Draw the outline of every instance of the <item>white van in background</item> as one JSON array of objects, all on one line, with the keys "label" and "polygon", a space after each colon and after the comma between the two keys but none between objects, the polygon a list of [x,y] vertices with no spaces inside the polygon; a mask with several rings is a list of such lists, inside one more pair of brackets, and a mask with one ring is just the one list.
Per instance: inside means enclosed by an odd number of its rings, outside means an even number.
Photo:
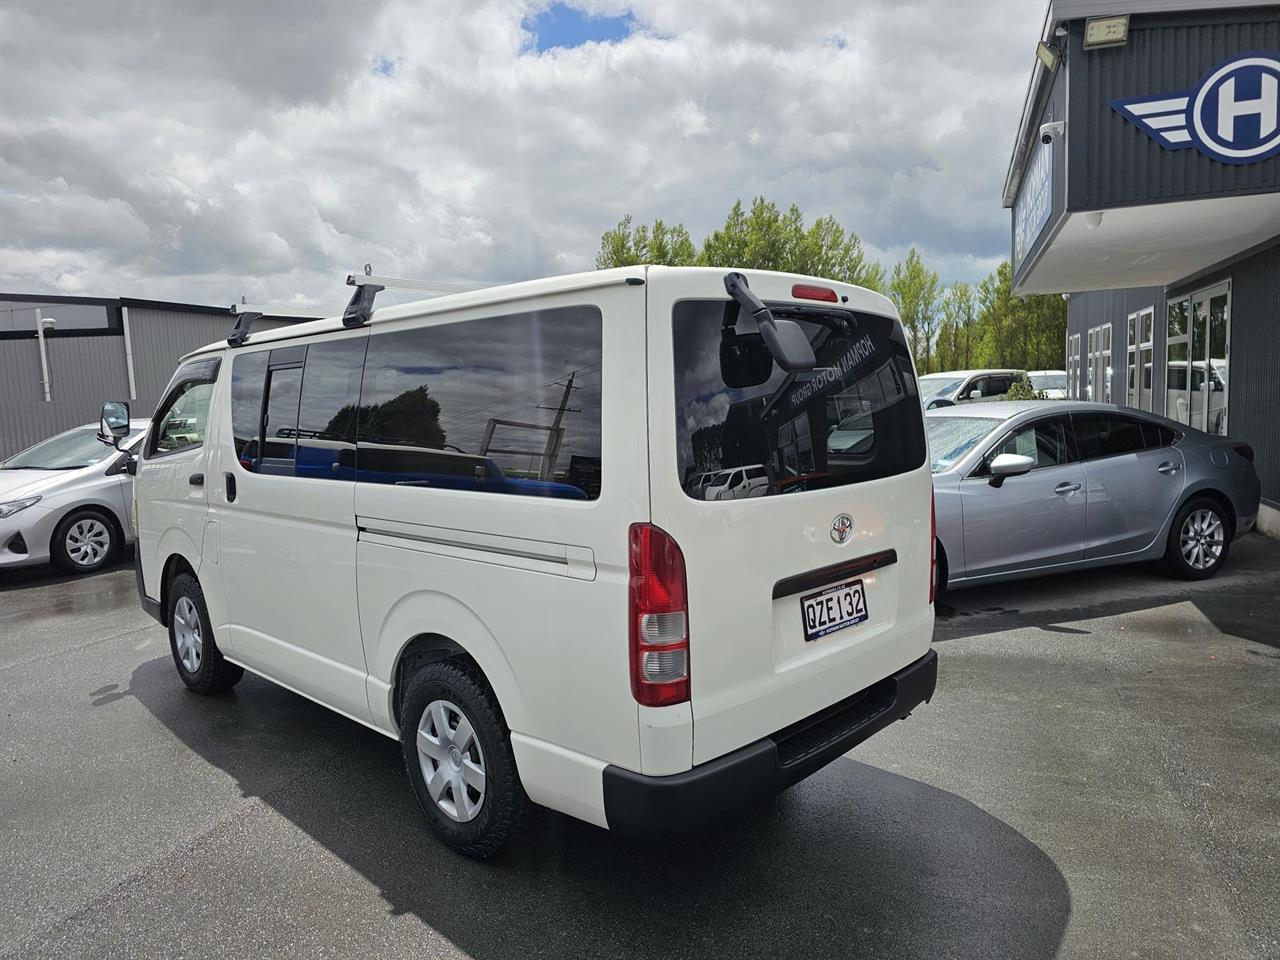
[{"label": "white van in background", "polygon": [[[775,273],[639,266],[523,283],[378,309],[358,295],[345,315],[217,342],[184,358],[156,411],[135,471],[138,585],[143,606],[167,628],[180,679],[201,694],[228,689],[248,669],[401,742],[408,776],[430,823],[445,841],[474,857],[492,854],[520,827],[532,801],[610,829],[639,834],[719,821],[728,810],[799,781],[931,698],[934,688],[931,486],[921,403],[910,354],[893,306],[885,297],[847,284]],[[680,478],[728,463],[751,463],[765,477],[750,497],[710,503],[684,490]],[[866,414],[870,436],[855,446],[823,442],[848,409]],[[109,438],[128,410],[108,403],[102,429]]]}]

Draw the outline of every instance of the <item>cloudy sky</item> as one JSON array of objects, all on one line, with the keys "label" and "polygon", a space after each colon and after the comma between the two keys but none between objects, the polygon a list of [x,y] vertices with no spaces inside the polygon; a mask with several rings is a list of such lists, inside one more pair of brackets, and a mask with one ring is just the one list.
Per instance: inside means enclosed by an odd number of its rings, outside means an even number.
[{"label": "cloudy sky", "polygon": [[979,278],[1008,253],[1008,212],[1000,208],[1001,187],[1044,10],[1044,1],[848,3],[450,3],[86,2],[0,4],[0,290],[230,303],[244,295],[250,302],[332,307],[347,300],[342,275],[368,261],[384,275],[490,282],[590,269],[601,233],[625,214],[685,222],[697,241],[721,222],[734,199],[760,194],[812,217],[833,212],[887,265],[914,243],[945,280]]}]

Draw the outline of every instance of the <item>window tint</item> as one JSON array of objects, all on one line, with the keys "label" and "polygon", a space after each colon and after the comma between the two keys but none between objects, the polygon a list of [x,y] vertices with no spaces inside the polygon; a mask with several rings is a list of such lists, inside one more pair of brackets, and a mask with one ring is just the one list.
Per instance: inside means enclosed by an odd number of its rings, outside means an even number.
[{"label": "window tint", "polygon": [[360,401],[357,461],[358,481],[570,499],[598,498],[601,480],[601,315],[596,307],[583,306],[520,314],[370,335]]},{"label": "window tint", "polygon": [[991,451],[988,461],[998,455],[1006,453],[1029,457],[1035,462],[1035,469],[1069,463],[1072,459],[1067,433],[1067,421],[1061,418],[1047,421],[1040,421],[1026,426],[1016,431]]},{"label": "window tint", "polygon": [[1141,425],[1145,447],[1150,450],[1171,445],[1177,439],[1177,435],[1172,429],[1150,421],[1142,421]]},{"label": "window tint", "polygon": [[179,370],[153,418],[147,449],[147,456],[162,455],[196,448],[202,444],[207,430],[208,410],[220,361],[215,358],[191,363]]},{"label": "window tint", "polygon": [[231,388],[232,425],[234,447],[240,464],[245,470],[252,470],[258,456],[257,439],[261,421],[263,392],[267,365],[268,351],[245,354],[238,353],[233,357]]},{"label": "window tint", "polygon": [[1091,414],[1072,417],[1078,445],[1084,459],[1096,459],[1141,451],[1145,447],[1142,426],[1138,421],[1118,415]]},{"label": "window tint", "polygon": [[904,336],[893,319],[835,309],[824,310],[825,322],[797,321],[813,346],[818,365],[813,371],[787,374],[774,364],[768,381],[755,387],[728,386],[721,374],[719,357],[722,340],[755,332],[751,321],[740,317],[737,305],[727,300],[689,300],[675,304],[672,323],[678,480],[688,496],[699,496],[692,480],[703,471],[764,466],[768,480],[763,495],[793,494],[898,475],[923,465],[926,445],[920,400]]},{"label": "window tint", "polygon": [[296,463],[297,475],[320,479],[354,479],[356,433],[359,399],[367,336],[310,344],[307,350],[301,388],[301,399],[296,432],[297,442]]},{"label": "window tint", "polygon": [[266,383],[266,408],[263,422],[265,439],[262,445],[257,470],[263,474],[294,475],[296,463],[296,441],[298,433],[298,415],[303,371],[299,364],[285,367],[269,366]]}]

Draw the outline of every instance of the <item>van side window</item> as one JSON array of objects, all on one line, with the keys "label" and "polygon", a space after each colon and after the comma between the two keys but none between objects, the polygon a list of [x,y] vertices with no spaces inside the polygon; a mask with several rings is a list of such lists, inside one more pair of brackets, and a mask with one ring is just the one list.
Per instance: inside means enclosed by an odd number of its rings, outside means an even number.
[{"label": "van side window", "polygon": [[297,425],[297,475],[321,479],[355,480],[356,427],[362,374],[368,337],[359,337],[314,343],[308,346],[303,373],[300,408]]},{"label": "van side window", "polygon": [[287,366],[269,366],[265,390],[266,406],[263,422],[264,436],[257,471],[264,474],[295,475],[298,418],[303,369],[300,363]]},{"label": "van side window", "polygon": [[598,498],[601,481],[601,404],[602,318],[598,307],[577,306],[371,334],[360,399],[357,474],[359,482],[570,499]]},{"label": "van side window", "polygon": [[259,456],[258,438],[261,422],[263,392],[268,353],[263,351],[247,354],[237,353],[233,358],[231,388],[231,403],[233,444],[240,466],[247,470],[254,470]]},{"label": "van side window", "polygon": [[197,448],[202,445],[207,428],[209,406],[220,362],[216,359],[192,362],[179,370],[154,416],[148,440],[147,457],[159,456]]}]

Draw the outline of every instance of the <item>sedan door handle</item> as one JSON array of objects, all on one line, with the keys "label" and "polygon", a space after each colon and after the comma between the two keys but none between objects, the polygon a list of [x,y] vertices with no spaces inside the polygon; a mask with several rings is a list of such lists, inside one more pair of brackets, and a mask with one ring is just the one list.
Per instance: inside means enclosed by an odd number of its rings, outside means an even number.
[{"label": "sedan door handle", "polygon": [[1177,473],[1180,469],[1179,465],[1170,461],[1164,461],[1156,468],[1159,473],[1167,476],[1171,476]]},{"label": "sedan door handle", "polygon": [[203,473],[190,474],[189,483],[192,486],[204,486],[204,477]]},{"label": "sedan door handle", "polygon": [[1055,486],[1054,490],[1055,494],[1063,496],[1076,492],[1081,488],[1079,483],[1063,482]]}]

